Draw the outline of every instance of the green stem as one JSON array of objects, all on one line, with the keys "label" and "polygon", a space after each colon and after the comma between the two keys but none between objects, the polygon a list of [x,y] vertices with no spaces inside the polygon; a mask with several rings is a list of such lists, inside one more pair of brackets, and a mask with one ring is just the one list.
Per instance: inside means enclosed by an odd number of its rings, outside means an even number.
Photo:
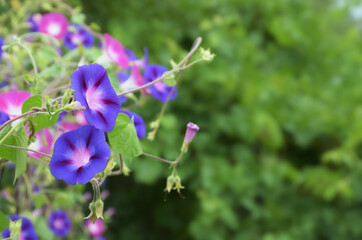
[{"label": "green stem", "polygon": [[15,130],[18,126],[22,124],[25,120],[24,119],[19,122],[12,128],[10,130],[0,141],[0,144],[2,144]]},{"label": "green stem", "polygon": [[[34,79],[37,80],[38,75],[38,71],[37,66],[35,60],[28,47],[22,43],[20,38],[18,37],[14,37],[15,43],[17,44],[25,50],[29,56],[33,67],[34,73]],[[9,45],[12,46],[12,45],[13,44]]]}]

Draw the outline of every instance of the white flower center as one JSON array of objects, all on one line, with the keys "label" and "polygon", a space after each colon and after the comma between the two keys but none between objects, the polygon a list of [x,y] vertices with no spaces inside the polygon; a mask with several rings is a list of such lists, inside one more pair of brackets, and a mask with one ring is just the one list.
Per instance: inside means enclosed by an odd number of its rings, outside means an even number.
[{"label": "white flower center", "polygon": [[61,30],[61,26],[57,23],[50,23],[47,28],[48,33],[53,36],[55,36],[59,34]]}]

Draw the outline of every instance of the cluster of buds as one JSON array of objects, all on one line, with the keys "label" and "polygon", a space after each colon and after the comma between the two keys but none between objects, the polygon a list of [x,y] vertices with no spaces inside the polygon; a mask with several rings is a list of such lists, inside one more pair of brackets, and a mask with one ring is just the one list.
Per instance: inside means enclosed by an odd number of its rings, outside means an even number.
[{"label": "cluster of buds", "polygon": [[177,190],[177,191],[180,195],[181,191],[181,189],[184,189],[184,186],[182,186],[180,177],[178,175],[174,170],[173,173],[167,178],[167,182],[166,187],[164,190],[166,192],[170,193],[172,189],[173,190]]},{"label": "cluster of buds", "polygon": [[103,210],[104,204],[102,200],[101,199],[100,189],[98,181],[96,179],[92,179],[91,181],[94,192],[93,201],[90,203],[89,208],[91,212],[90,213],[85,219],[90,219],[88,220],[94,223],[99,218],[103,219]]}]

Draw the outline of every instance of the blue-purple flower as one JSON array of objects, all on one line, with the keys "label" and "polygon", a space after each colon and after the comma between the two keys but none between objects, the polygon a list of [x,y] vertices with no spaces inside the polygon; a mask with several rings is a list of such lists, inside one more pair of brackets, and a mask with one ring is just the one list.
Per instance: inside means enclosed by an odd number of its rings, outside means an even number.
[{"label": "blue-purple flower", "polygon": [[121,105],[117,95],[110,83],[108,76],[104,67],[95,63],[81,66],[71,75],[71,84],[73,89],[75,90],[74,95],[76,100],[80,102],[82,106],[86,107],[84,114],[89,124],[106,132],[110,132],[114,127],[117,116]]},{"label": "blue-purple flower", "polygon": [[71,221],[67,213],[63,210],[55,210],[57,211],[53,211],[50,215],[48,221],[49,228],[53,231],[54,234],[60,237],[64,237],[67,236],[71,228]]},{"label": "blue-purple flower", "polygon": [[106,142],[104,134],[101,130],[95,128],[89,125],[86,125],[74,130],[62,134],[55,142],[53,153],[49,166],[52,174],[55,178],[62,180],[69,184],[75,185],[76,184],[85,184],[91,180],[96,174],[104,170],[107,165],[108,159],[111,153],[110,149]]},{"label": "blue-purple flower", "polygon": [[89,32],[84,29],[81,25],[77,24],[74,24],[70,26],[68,31],[65,36],[64,43],[64,44],[67,48],[72,50],[80,45],[84,46],[86,48],[90,48],[94,43],[94,36]]},{"label": "blue-purple flower", "polygon": [[144,54],[143,58],[139,59],[138,59],[136,55],[132,50],[128,49],[124,49],[125,52],[129,61],[131,64],[140,68],[145,68],[148,63],[148,49],[146,46],[144,49]]},{"label": "blue-purple flower", "polygon": [[7,121],[11,119],[10,118],[6,113],[0,111],[0,125],[1,125]]},{"label": "blue-purple flower", "polygon": [[124,113],[128,115],[131,120],[133,116],[134,122],[134,123],[136,130],[138,138],[144,138],[146,135],[146,126],[144,121],[141,116],[137,114],[130,111],[128,111],[124,110],[119,112]]},{"label": "blue-purple flower", "polygon": [[0,60],[1,60],[3,52],[2,47],[4,45],[4,41],[2,37],[0,37]]},{"label": "blue-purple flower", "polygon": [[[168,99],[167,98],[173,87],[167,85],[161,81],[160,81],[149,87],[147,88],[151,91],[151,95],[158,100],[161,100],[159,101],[164,102]],[[145,83],[148,83],[153,81],[161,77],[164,73],[168,71],[169,70],[165,67],[160,65],[154,64],[150,64],[152,65],[148,65],[145,67],[144,76]],[[172,100],[176,98],[177,93],[177,89],[175,88],[170,98],[170,100]]]},{"label": "blue-purple flower", "polygon": [[[31,222],[28,218],[16,215],[13,215],[9,217],[12,221],[17,221],[21,219],[22,219],[22,223],[20,233],[20,235],[18,239],[23,240],[38,240],[38,237],[33,226]],[[2,237],[5,238],[9,238],[10,236],[10,231],[9,229],[5,229],[2,233]]]},{"label": "blue-purple flower", "polygon": [[41,14],[33,14],[28,17],[27,22],[29,26],[29,30],[32,32],[37,32],[39,29],[39,24],[41,20],[42,16]]}]

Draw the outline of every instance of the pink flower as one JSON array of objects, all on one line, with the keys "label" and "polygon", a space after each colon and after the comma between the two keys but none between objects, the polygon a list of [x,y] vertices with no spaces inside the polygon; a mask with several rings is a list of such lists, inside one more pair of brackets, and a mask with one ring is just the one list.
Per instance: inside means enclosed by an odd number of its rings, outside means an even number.
[{"label": "pink flower", "polygon": [[91,235],[97,237],[95,236],[100,236],[104,233],[105,229],[105,227],[103,222],[100,218],[99,220],[97,220],[93,223],[89,220],[86,221],[86,227],[88,231]]},{"label": "pink flower", "polygon": [[11,118],[21,115],[22,111],[22,106],[26,99],[30,97],[32,95],[28,92],[20,91],[10,91],[8,92],[0,93],[0,111],[5,113]]},{"label": "pink flower", "polygon": [[[34,150],[44,153],[48,154],[52,151],[51,150],[53,143],[53,139],[54,141],[52,134],[47,129],[43,129],[35,133],[36,139],[36,141],[30,144],[28,148]],[[38,158],[44,157],[42,155],[29,151],[28,154],[29,157]]]},{"label": "pink flower", "polygon": [[43,33],[45,33],[55,38],[59,39],[64,37],[67,32],[68,24],[68,22],[65,16],[59,13],[52,12],[54,13],[50,13],[44,14],[40,21],[39,26],[39,31]]},{"label": "pink flower", "polygon": [[124,69],[125,69],[129,66],[129,62],[124,48],[120,42],[119,42],[108,34],[104,34],[105,42],[105,50],[109,58],[114,62],[120,66]]}]

